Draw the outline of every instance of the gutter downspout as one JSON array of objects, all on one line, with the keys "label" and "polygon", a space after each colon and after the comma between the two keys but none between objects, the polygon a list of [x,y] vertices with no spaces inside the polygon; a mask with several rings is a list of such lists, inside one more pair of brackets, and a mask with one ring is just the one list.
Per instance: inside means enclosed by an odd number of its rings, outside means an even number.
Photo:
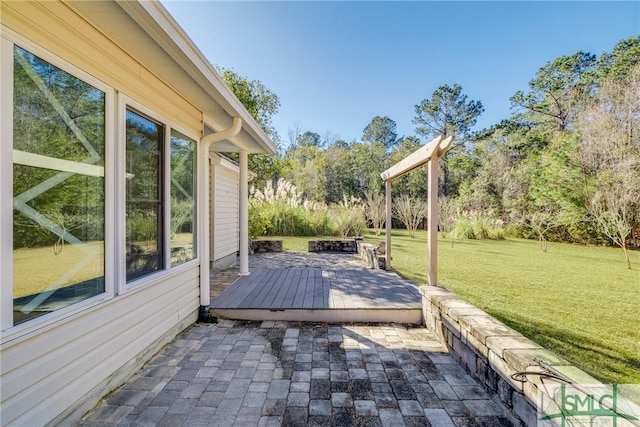
[{"label": "gutter downspout", "polygon": [[199,179],[201,186],[202,195],[200,198],[199,212],[201,228],[202,231],[198,233],[201,239],[200,250],[200,296],[199,321],[208,323],[215,322],[215,318],[212,318],[209,313],[210,297],[210,192],[209,184],[210,173],[209,150],[212,144],[238,135],[242,127],[242,120],[239,116],[234,116],[232,126],[225,130],[204,136],[200,142],[199,163]]}]

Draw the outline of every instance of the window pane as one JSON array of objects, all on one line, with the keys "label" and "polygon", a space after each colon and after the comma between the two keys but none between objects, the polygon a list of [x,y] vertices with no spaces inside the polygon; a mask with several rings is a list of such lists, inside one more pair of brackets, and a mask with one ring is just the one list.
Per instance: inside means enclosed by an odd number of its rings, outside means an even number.
[{"label": "window pane", "polygon": [[127,110],[126,116],[126,251],[127,281],[135,279],[163,269],[162,202],[162,149],[164,137],[164,127],[132,111]]},{"label": "window pane", "polygon": [[195,142],[176,131],[172,129],[171,139],[171,265],[174,266],[196,258],[196,246],[194,229],[195,225],[195,212],[196,208],[195,197],[196,180],[195,175]]},{"label": "window pane", "polygon": [[104,154],[105,132],[105,93],[16,46],[14,50],[13,195],[13,266],[14,324],[19,323],[92,297],[104,292]]}]

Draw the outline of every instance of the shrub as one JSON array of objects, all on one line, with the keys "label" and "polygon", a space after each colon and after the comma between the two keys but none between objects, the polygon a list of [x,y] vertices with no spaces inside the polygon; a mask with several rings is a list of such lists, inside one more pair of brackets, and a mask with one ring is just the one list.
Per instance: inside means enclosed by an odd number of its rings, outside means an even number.
[{"label": "shrub", "polygon": [[263,189],[251,188],[251,194],[250,203],[257,215],[255,222],[256,232],[263,232],[268,235],[295,236],[331,235],[336,233],[332,227],[328,210],[325,204],[307,200],[299,193],[294,185],[284,180],[279,180],[274,184],[268,181]]},{"label": "shrub", "polygon": [[360,200],[356,198],[346,199],[346,196],[341,203],[332,205],[331,208],[331,216],[335,231],[343,238],[351,236],[361,236],[367,227],[364,211],[364,206]]},{"label": "shrub", "polygon": [[266,235],[269,231],[271,226],[271,222],[269,217],[262,204],[260,204],[250,199],[249,206],[248,233],[251,238],[255,238]]},{"label": "shrub", "polygon": [[405,226],[409,232],[411,238],[415,237],[415,233],[422,221],[427,218],[427,211],[428,213],[427,205],[425,200],[409,196],[405,194],[396,200],[394,202],[393,208],[395,215]]},{"label": "shrub", "polygon": [[472,222],[469,218],[464,216],[459,216],[455,224],[454,228],[452,232],[452,237],[458,239],[476,239],[475,234]]},{"label": "shrub", "polygon": [[472,213],[472,214],[463,215],[459,216],[453,231],[453,237],[458,239],[497,240],[501,240],[505,238],[504,224],[501,220],[488,217],[481,214]]}]

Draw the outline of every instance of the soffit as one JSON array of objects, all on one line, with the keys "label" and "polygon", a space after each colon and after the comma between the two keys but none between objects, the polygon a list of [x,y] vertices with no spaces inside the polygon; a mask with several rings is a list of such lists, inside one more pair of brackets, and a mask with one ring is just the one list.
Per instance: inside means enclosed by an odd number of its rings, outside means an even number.
[{"label": "soffit", "polygon": [[71,0],[70,4],[120,47],[181,94],[195,106],[202,111],[207,125],[216,131],[224,130],[232,125],[233,116],[239,116],[243,120],[242,129],[238,135],[228,141],[229,152],[241,149],[254,153],[275,153],[275,145],[225,84],[201,52],[161,4],[156,1],[101,1]]}]

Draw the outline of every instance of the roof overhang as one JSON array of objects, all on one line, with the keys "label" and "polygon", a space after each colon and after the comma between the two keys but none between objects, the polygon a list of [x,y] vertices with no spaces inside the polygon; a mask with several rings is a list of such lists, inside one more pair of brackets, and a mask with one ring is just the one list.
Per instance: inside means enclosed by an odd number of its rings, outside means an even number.
[{"label": "roof overhang", "polygon": [[273,154],[277,151],[275,145],[224,82],[213,66],[159,1],[145,1],[131,0],[103,1],[69,0],[69,4],[128,53],[183,96],[203,113],[204,125],[216,132],[232,127],[234,115],[242,119],[242,128],[237,136],[228,139],[228,151],[244,150],[250,153],[262,153]]}]

